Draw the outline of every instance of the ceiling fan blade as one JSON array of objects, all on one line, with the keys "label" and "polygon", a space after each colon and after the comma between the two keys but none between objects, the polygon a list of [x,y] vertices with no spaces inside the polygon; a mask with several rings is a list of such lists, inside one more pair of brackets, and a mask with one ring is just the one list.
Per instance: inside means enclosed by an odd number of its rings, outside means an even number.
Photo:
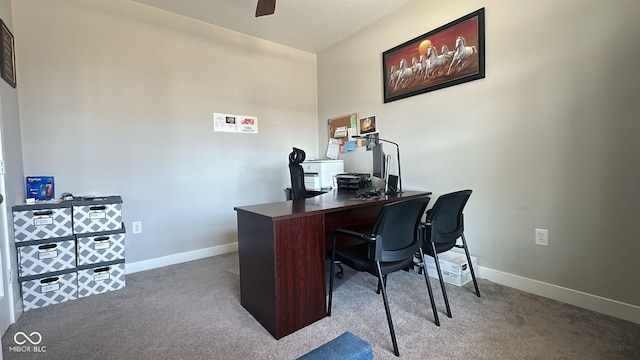
[{"label": "ceiling fan blade", "polygon": [[275,4],[276,0],[258,0],[257,5],[255,16],[256,17],[258,17],[266,15],[270,15],[274,14],[275,10]]}]

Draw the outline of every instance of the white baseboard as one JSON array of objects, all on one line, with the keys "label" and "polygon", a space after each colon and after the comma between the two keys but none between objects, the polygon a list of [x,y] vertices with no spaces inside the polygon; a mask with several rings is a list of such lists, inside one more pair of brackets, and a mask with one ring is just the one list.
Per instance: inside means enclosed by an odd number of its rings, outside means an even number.
[{"label": "white baseboard", "polygon": [[[478,277],[503,285],[565,303],[601,313],[635,323],[640,324],[640,306],[637,306],[563,287],[519,276],[480,266],[478,270]],[[163,267],[180,263],[233,252],[238,250],[238,243],[234,242],[228,244],[170,255],[158,258],[125,264],[127,274]]]},{"label": "white baseboard", "polygon": [[224,254],[236,251],[238,250],[238,242],[226,244],[192,251],[191,251],[165,256],[162,257],[125,264],[125,270],[127,274],[153,269],[176,264]]},{"label": "white baseboard", "polygon": [[478,277],[503,285],[572,305],[632,322],[640,324],[640,307],[571,289],[503,272],[480,266],[478,273]]}]

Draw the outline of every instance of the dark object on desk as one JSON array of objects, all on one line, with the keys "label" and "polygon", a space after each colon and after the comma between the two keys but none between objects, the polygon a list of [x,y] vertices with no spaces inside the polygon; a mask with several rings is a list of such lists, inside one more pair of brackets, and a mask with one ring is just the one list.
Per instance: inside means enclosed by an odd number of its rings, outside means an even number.
[{"label": "dark object on desk", "polygon": [[[426,222],[421,224],[424,228],[423,253],[433,257],[439,277],[448,317],[452,316],[445,288],[445,284],[443,278],[437,254],[448,251],[455,247],[464,249],[477,296],[480,297],[480,293],[471,260],[464,234],[463,211],[466,204],[473,190],[464,190],[443,195],[439,197],[432,208],[427,211]],[[462,244],[458,246],[457,241],[458,237],[462,239]]]},{"label": "dark object on desk", "polygon": [[289,167],[291,179],[291,198],[294,200],[308,198],[322,194],[325,192],[313,191],[308,191],[305,186],[304,177],[304,170],[301,164],[306,159],[306,153],[301,149],[293,147],[293,151],[289,155]]},{"label": "dark object on desk", "polygon": [[398,183],[398,176],[393,175],[389,175],[388,178],[387,188],[389,193],[397,193],[399,192]]},{"label": "dark object on desk", "polygon": [[371,186],[370,174],[360,173],[344,173],[336,175],[336,181],[337,187],[340,191],[345,190],[349,191],[361,189],[366,188]]},{"label": "dark object on desk", "polygon": [[[399,352],[388,302],[386,289],[387,275],[412,266],[414,254],[418,251],[424,259],[421,246],[422,242],[418,234],[419,224],[429,201],[429,196],[418,197],[384,204],[375,222],[371,235],[367,235],[354,231],[340,228],[333,230],[332,263],[332,268],[330,274],[333,273],[333,261],[338,260],[344,264],[356,270],[366,272],[378,278],[378,294],[382,289],[382,295],[393,345],[394,354],[399,357]],[[345,248],[336,248],[336,240],[339,235],[364,241],[362,244]],[[432,291],[428,276],[425,269],[424,275],[436,324],[439,325],[439,323]],[[331,316],[331,312],[333,289],[333,277],[331,277],[327,316]],[[421,267],[426,266],[422,260]]]},{"label": "dark object on desk", "polygon": [[363,188],[356,191],[356,195],[359,195],[378,196],[383,193],[384,193],[380,188],[374,187],[365,187],[367,188]]}]

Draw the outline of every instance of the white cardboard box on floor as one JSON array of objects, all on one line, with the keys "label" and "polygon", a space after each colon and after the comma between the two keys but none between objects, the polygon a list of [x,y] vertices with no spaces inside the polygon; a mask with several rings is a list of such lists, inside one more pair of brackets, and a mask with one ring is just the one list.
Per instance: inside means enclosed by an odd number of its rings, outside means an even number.
[{"label": "white cardboard box on floor", "polygon": [[[466,284],[472,280],[466,256],[464,253],[459,253],[452,251],[438,254],[438,258],[444,281],[457,286],[461,286]],[[429,276],[438,279],[438,274],[435,266],[435,262],[433,257],[426,255],[425,259]],[[477,277],[477,257],[471,256],[472,264]]]}]

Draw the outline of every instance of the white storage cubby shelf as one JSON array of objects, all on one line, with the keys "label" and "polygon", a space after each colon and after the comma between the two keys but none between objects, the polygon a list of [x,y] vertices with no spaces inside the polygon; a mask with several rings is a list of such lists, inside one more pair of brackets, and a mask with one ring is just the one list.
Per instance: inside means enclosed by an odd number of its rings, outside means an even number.
[{"label": "white storage cubby shelf", "polygon": [[120,196],[107,196],[48,202],[25,205],[17,205],[12,207],[15,243],[17,249],[19,270],[18,275],[21,286],[24,311],[123,288],[125,284],[125,231],[121,214],[122,200]]}]

